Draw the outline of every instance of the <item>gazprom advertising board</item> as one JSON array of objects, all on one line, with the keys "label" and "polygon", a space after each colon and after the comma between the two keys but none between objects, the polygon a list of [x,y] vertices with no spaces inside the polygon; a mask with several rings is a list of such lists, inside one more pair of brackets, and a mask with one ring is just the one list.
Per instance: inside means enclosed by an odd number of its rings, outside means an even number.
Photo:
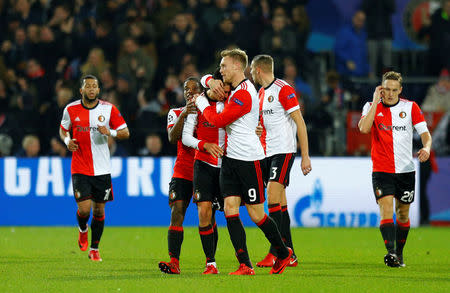
[{"label": "gazprom advertising board", "polygon": [[[291,171],[290,184],[287,189],[288,205],[293,226],[318,227],[377,227],[379,223],[379,212],[373,196],[371,180],[371,158],[312,158],[313,171],[306,177],[301,174],[300,165],[301,159],[297,158]],[[43,157],[36,159],[21,159],[13,157],[0,158],[0,225],[51,225],[76,225],[76,206],[73,195],[70,171],[70,159],[63,159],[56,157]],[[119,226],[168,226],[170,219],[170,210],[168,206],[168,188],[175,158],[129,157],[129,158],[112,158],[112,172],[114,201],[107,204],[106,213],[107,224]],[[415,202],[410,206],[411,226],[417,226],[419,222],[419,189],[416,182]],[[198,226],[197,208],[191,204],[187,212],[185,226]],[[241,217],[245,225],[253,225],[244,208],[241,208]],[[223,213],[219,212],[216,218],[219,225],[226,225]]]}]

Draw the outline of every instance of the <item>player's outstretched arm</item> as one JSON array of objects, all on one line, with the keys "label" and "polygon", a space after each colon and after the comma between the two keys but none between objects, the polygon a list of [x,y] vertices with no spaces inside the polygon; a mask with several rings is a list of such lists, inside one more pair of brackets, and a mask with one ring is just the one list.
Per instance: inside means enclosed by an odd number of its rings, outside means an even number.
[{"label": "player's outstretched arm", "polygon": [[418,158],[420,162],[424,162],[428,160],[430,155],[431,148],[432,142],[432,138],[430,134],[430,132],[426,131],[428,132],[425,132],[420,135],[423,147],[423,148],[418,151]]},{"label": "player's outstretched arm", "polygon": [[309,155],[308,137],[306,125],[299,109],[290,113],[290,117],[293,119],[297,126],[297,134],[299,141],[301,152],[302,161],[301,166],[302,171],[304,175],[306,175],[312,170],[311,161]]}]

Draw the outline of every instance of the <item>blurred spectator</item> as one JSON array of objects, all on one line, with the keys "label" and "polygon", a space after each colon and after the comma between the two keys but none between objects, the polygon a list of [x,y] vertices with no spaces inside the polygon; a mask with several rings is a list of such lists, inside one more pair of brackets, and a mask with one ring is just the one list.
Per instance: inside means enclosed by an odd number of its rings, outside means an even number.
[{"label": "blurred spectator", "polygon": [[419,36],[427,36],[429,41],[428,52],[428,74],[437,76],[443,68],[450,68],[450,60],[449,56],[450,48],[450,0],[442,0],[442,7],[436,10],[433,14],[430,19],[426,17],[422,20],[424,26],[419,33]]},{"label": "blurred spectator", "polygon": [[294,57],[296,48],[296,38],[295,33],[286,27],[286,17],[279,15],[275,15],[272,20],[272,25],[270,29],[265,30],[261,37],[260,43],[261,47],[261,51],[272,56],[274,60],[275,69],[275,75],[281,75],[283,70],[283,61],[285,57]]},{"label": "blurred spectator", "polygon": [[443,69],[440,74],[438,82],[430,87],[428,90],[426,97],[421,106],[422,111],[439,112],[450,112],[450,79],[449,70]]},{"label": "blurred spectator", "polygon": [[363,77],[368,76],[370,69],[368,61],[367,42],[367,34],[364,29],[365,19],[365,13],[361,11],[357,11],[352,18],[352,24],[342,27],[338,32],[336,36],[335,50],[336,64],[337,71],[344,77],[350,77],[354,76]]},{"label": "blurred spectator", "polygon": [[14,11],[19,17],[21,26],[26,26],[33,23],[39,24],[41,22],[40,13],[37,11],[32,11],[31,6],[30,0],[17,0],[14,7]]},{"label": "blurred spectator", "polygon": [[116,82],[113,74],[110,69],[106,69],[99,75],[101,84],[101,98],[110,102],[111,96],[116,94]]},{"label": "blurred spectator", "polygon": [[204,10],[202,20],[206,25],[209,31],[212,32],[218,23],[224,16],[225,14],[229,12],[229,6],[228,8],[229,1],[227,0],[213,0],[213,5],[208,7]]},{"label": "blurred spectator", "polygon": [[151,42],[155,40],[156,34],[154,27],[151,23],[143,20],[139,18],[138,11],[134,8],[129,8],[126,13],[126,22],[119,25],[117,32],[120,40],[124,40],[125,38],[130,37],[134,38],[139,44],[139,45],[144,46]]},{"label": "blurred spectator", "polygon": [[40,143],[39,138],[35,135],[29,134],[24,137],[22,141],[22,149],[15,155],[18,157],[25,157],[29,158],[36,157],[39,155],[40,151]]},{"label": "blurred spectator", "polygon": [[293,61],[287,60],[284,66],[284,72],[283,79],[296,89],[300,93],[296,96],[301,96],[304,104],[308,107],[312,106],[315,102],[313,95],[312,89],[301,77],[298,73],[297,67]]},{"label": "blurred spectator", "polygon": [[111,63],[115,63],[117,59],[118,49],[119,48],[118,44],[119,42],[117,37],[112,31],[111,23],[107,20],[102,20],[96,25],[95,32],[95,39],[94,44],[103,50],[106,60]]},{"label": "blurred spectator", "polygon": [[120,157],[124,157],[128,156],[128,152],[126,151],[124,147],[117,143],[115,139],[110,136],[108,136],[108,146],[110,153],[111,156]]},{"label": "blurred spectator", "polygon": [[11,137],[5,134],[0,134],[0,157],[10,156],[13,144],[13,141]]},{"label": "blurred spectator", "polygon": [[163,38],[166,34],[170,22],[174,19],[175,15],[182,11],[183,9],[182,5],[180,5],[179,1],[173,0],[158,0],[158,6],[153,17],[153,22],[156,26],[159,38]]},{"label": "blurred spectator", "polygon": [[[27,62],[26,75],[29,81],[29,85],[33,88],[29,90],[36,96],[38,104],[42,104],[51,102],[52,92],[51,94],[52,82],[53,82],[49,76],[46,71],[41,65],[37,59],[31,59]],[[28,91],[28,86],[22,87],[24,91]],[[28,82],[24,83],[28,85]]]},{"label": "blurred spectator", "polygon": [[128,123],[132,124],[135,119],[135,114],[137,110],[137,100],[135,94],[132,90],[131,86],[130,77],[125,74],[121,74],[117,77],[117,81],[116,96],[119,104],[114,103],[119,109]]},{"label": "blurred spectator", "polygon": [[170,73],[166,78],[164,85],[164,88],[160,89],[157,96],[158,100],[162,106],[165,111],[168,111],[170,108],[183,106],[185,103],[183,95],[183,90],[182,90],[180,82],[176,76]]},{"label": "blurred spectator", "polygon": [[102,49],[98,48],[92,48],[88,56],[88,60],[81,66],[81,71],[83,75],[88,75],[88,74],[96,76],[100,76],[102,72],[110,68],[111,67],[110,63],[105,60],[105,57]]},{"label": "blurred spectator", "polygon": [[136,120],[135,129],[133,137],[133,141],[135,142],[135,145],[143,145],[145,140],[146,135],[149,133],[155,133],[163,130],[166,126],[166,116],[167,112],[164,111],[161,105],[157,99],[152,97],[153,93],[148,89],[143,89],[139,91],[138,96],[139,109]]},{"label": "blurred spectator", "polygon": [[239,41],[236,37],[234,25],[229,15],[225,15],[220,21],[216,27],[212,36],[212,40],[211,44],[214,49],[214,55],[219,53],[230,45],[237,46]]},{"label": "blurred spectator", "polygon": [[[367,20],[367,25],[366,25],[368,41],[368,53],[371,69],[373,74],[378,76],[385,69],[392,66],[392,23],[391,19],[396,9],[395,0],[364,0],[360,9],[366,14]],[[381,59],[381,63],[377,60]],[[381,64],[381,69],[379,66]]]},{"label": "blurred spectator", "polygon": [[294,32],[296,35],[296,56],[297,64],[302,64],[305,69],[308,63],[306,48],[307,41],[311,30],[310,26],[310,22],[305,6],[301,5],[295,5],[292,11],[292,25]]},{"label": "blurred spectator", "polygon": [[180,71],[180,65],[184,57],[187,53],[197,55],[201,54],[205,47],[203,44],[203,37],[200,33],[197,24],[194,19],[188,17],[187,13],[178,13],[175,17],[161,45],[161,67],[170,72]]},{"label": "blurred spectator", "polygon": [[145,140],[145,147],[139,150],[138,154],[142,156],[162,156],[163,144],[160,135],[154,133],[148,135]]},{"label": "blurred spectator", "polygon": [[123,54],[119,57],[118,62],[117,70],[119,74],[123,74],[127,75],[130,79],[130,85],[133,92],[137,92],[138,89],[144,87],[149,87],[151,84],[154,77],[155,69],[155,65],[151,58],[141,49],[134,38],[128,37],[122,42],[123,48]]},{"label": "blurred spectator", "polygon": [[56,137],[52,137],[50,141],[50,151],[48,152],[48,156],[68,157],[72,156],[71,155],[66,146],[60,139]]}]

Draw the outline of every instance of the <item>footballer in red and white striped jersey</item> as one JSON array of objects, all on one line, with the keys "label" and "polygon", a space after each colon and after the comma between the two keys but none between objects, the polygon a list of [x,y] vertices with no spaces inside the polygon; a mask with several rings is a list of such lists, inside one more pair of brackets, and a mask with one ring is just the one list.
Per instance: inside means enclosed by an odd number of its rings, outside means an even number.
[{"label": "footballer in red and white striped jersey", "polygon": [[[195,160],[200,160],[214,167],[221,168],[222,158],[214,156],[207,152],[204,147],[205,143],[214,143],[224,150],[225,146],[226,134],[224,128],[219,128],[208,122],[202,113],[199,111],[195,114],[189,114],[185,122],[182,139],[183,143],[184,144],[196,150],[195,153]],[[218,102],[209,100],[210,105],[219,113],[224,109],[224,102]],[[196,130],[196,137],[193,135]]]},{"label": "footballer in red and white striped jersey", "polygon": [[[371,152],[373,165],[373,172],[400,173],[412,172],[415,171],[412,154],[412,149],[413,129],[416,129],[419,135],[428,132],[427,125],[421,110],[415,102],[404,99],[399,99],[397,103],[393,105],[386,105],[381,102],[377,105],[374,121],[371,129],[372,143],[372,148]],[[372,103],[371,101],[365,104],[362,113],[362,117],[366,116]]]},{"label": "footballer in red and white striped jersey", "polygon": [[[225,155],[230,158],[245,161],[254,161],[264,159],[264,151],[255,130],[258,125],[259,117],[259,103],[257,93],[253,84],[248,80],[244,78],[236,87],[232,89],[222,112],[218,113],[209,103],[205,96],[199,96],[196,100],[197,107],[208,121],[217,127],[225,129],[227,133]],[[202,78],[204,81],[206,78]]]},{"label": "footballer in red and white striped jersey", "polygon": [[65,107],[60,127],[67,132],[72,129],[72,139],[76,139],[79,149],[73,153],[71,170],[73,174],[81,174],[91,176],[110,174],[110,152],[108,146],[108,137],[98,131],[98,126],[104,126],[108,125],[110,129],[117,131],[128,127],[118,109],[112,104],[105,101],[99,100],[97,106],[90,108],[85,107],[80,99],[71,103]]},{"label": "footballer in red and white striped jersey", "polygon": [[261,124],[264,128],[262,136],[260,138],[267,157],[277,154],[296,153],[297,149],[297,127],[294,121],[289,114],[300,108],[295,91],[286,81],[279,79],[274,79],[273,82],[266,87],[259,90],[259,98],[261,118]]},{"label": "footballer in red and white striped jersey", "polygon": [[[191,181],[193,180],[193,168],[195,151],[196,150],[192,148],[184,145],[183,144],[180,138],[177,142],[177,156],[174,168],[173,178],[178,178],[185,179]],[[167,123],[167,129],[168,129],[174,126],[179,118],[180,114],[184,111],[184,106],[179,108],[175,108],[170,110],[168,114]]]}]

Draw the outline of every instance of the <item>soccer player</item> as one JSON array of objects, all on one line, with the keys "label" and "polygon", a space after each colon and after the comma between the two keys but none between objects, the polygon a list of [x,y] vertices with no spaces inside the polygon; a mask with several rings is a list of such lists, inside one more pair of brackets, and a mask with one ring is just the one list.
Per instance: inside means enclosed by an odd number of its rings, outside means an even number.
[{"label": "soccer player", "polygon": [[184,235],[183,228],[183,223],[186,211],[192,196],[193,188],[192,182],[193,178],[193,167],[195,150],[182,144],[181,138],[186,117],[190,114],[196,113],[196,108],[193,99],[194,95],[201,93],[202,89],[200,82],[197,78],[189,77],[184,83],[184,97],[186,101],[186,107],[171,109],[168,114],[167,123],[168,138],[170,143],[177,143],[177,157],[174,168],[172,179],[169,185],[169,205],[171,208],[171,216],[170,225],[168,231],[168,246],[170,261],[166,262],[163,261],[159,262],[159,269],[163,272],[169,274],[180,274],[179,258]]},{"label": "soccer player", "polygon": [[[217,274],[218,272],[215,260],[215,254],[218,237],[216,226],[214,220],[214,213],[212,205],[213,201],[220,201],[219,176],[225,140],[225,129],[217,127],[207,121],[201,112],[188,115],[183,129],[182,140],[183,144],[196,150],[194,161],[194,178],[193,182],[194,192],[193,201],[197,204],[199,221],[199,232],[203,248],[206,258],[206,267],[203,274]],[[224,102],[209,99],[209,103],[219,113],[224,109]],[[196,131],[196,137],[193,135]]]},{"label": "soccer player", "polygon": [[[286,244],[294,252],[290,228],[290,219],[287,207],[287,200],[285,190],[289,183],[290,170],[294,161],[297,148],[297,135],[299,139],[302,159],[301,168],[305,176],[311,171],[311,162],[308,149],[308,140],[306,126],[301,113],[295,90],[285,81],[274,77],[273,69],[274,65],[272,56],[266,55],[256,55],[252,61],[251,66],[251,74],[254,82],[261,86],[259,91],[260,121],[264,129],[261,140],[266,156],[267,172],[265,177],[268,181],[267,187],[269,215],[275,221]],[[260,267],[272,267],[276,258],[276,250],[272,247],[263,260],[256,264]],[[298,261],[295,252],[290,261],[289,266],[298,266]]]},{"label": "soccer player", "polygon": [[[388,253],[384,256],[384,261],[387,266],[394,267],[405,266],[403,259],[403,250],[410,227],[409,212],[410,204],[414,201],[415,171],[412,155],[413,128],[420,134],[423,147],[418,151],[418,158],[421,163],[429,159],[432,139],[422,112],[417,103],[398,97],[402,90],[402,78],[400,73],[391,71],[385,73],[382,78],[382,85],[376,87],[373,96],[373,101],[365,104],[358,126],[362,134],[371,132],[372,140],[371,156],[373,165],[372,182],[375,198],[379,206],[381,219],[380,230]],[[393,215],[395,198],[396,227],[394,226]]]},{"label": "soccer player", "polygon": [[[211,105],[205,96],[198,96],[196,100],[197,108],[204,116],[208,122],[218,127],[224,127],[227,133],[225,145],[226,145],[220,173],[220,189],[224,198],[225,212],[228,230],[240,265],[237,271],[229,273],[233,275],[254,275],[254,270],[250,261],[246,243],[246,234],[239,216],[239,207],[243,201],[251,218],[264,233],[266,237],[275,248],[278,256],[270,274],[281,274],[287,266],[292,255],[292,250],[284,244],[275,222],[265,214],[263,205],[265,200],[263,177],[260,160],[264,159],[264,150],[255,132],[259,118],[259,104],[256,90],[253,84],[245,78],[244,71],[247,66],[248,58],[245,52],[239,49],[221,51],[220,73],[223,77],[224,82],[232,84],[232,90],[221,113],[217,113],[216,109]],[[205,82],[208,87],[211,79],[207,78]]]},{"label": "soccer player", "polygon": [[102,261],[98,249],[104,226],[106,202],[114,200],[111,182],[110,155],[108,144],[108,136],[118,139],[128,139],[130,135],[126,124],[121,114],[113,104],[99,99],[100,89],[98,79],[92,75],[87,75],[82,78],[80,91],[82,98],[67,105],[64,110],[60,130],[60,137],[65,143],[69,151],[73,152],[71,165],[71,169],[74,195],[78,206],[77,215],[79,230],[78,245],[82,251],[88,250],[88,223],[92,204],[93,216],[91,223],[91,243],[88,257],[94,261]]}]

